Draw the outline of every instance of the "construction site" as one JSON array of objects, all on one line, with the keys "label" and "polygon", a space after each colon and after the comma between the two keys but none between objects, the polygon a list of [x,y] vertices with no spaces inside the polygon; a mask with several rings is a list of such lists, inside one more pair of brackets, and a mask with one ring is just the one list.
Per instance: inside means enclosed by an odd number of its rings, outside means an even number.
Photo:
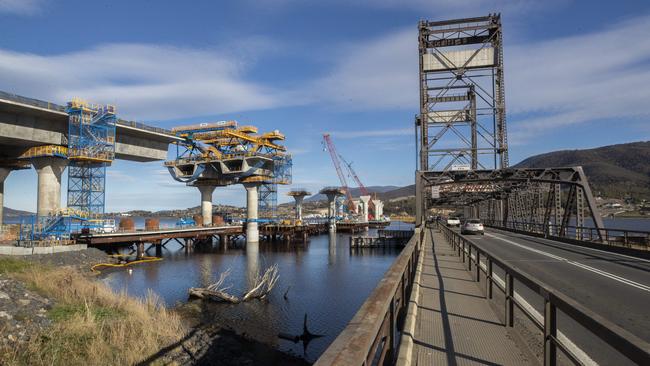
[{"label": "construction site", "polygon": [[[302,188],[291,189],[287,195],[294,200],[292,212],[278,213],[278,185],[290,186],[292,182],[292,156],[283,144],[285,137],[279,130],[261,132],[254,125],[241,125],[235,120],[202,123],[175,127],[167,130],[120,120],[114,105],[95,105],[80,99],[74,99],[64,107],[55,104],[3,93],[7,112],[23,115],[51,113],[57,123],[64,114],[67,124],[60,123],[62,144],[39,145],[37,141],[29,141],[27,147],[17,146],[15,156],[5,156],[2,161],[3,180],[13,170],[35,168],[38,173],[37,214],[21,216],[19,225],[3,226],[6,239],[13,240],[16,248],[12,252],[64,250],[61,246],[78,244],[117,243],[128,245],[143,242],[123,233],[154,232],[161,229],[154,218],[148,219],[144,228],[136,228],[131,218],[105,215],[106,172],[116,158],[123,158],[118,148],[122,138],[131,143],[131,151],[149,153],[147,143],[124,137],[119,133],[126,128],[147,135],[155,134],[162,142],[157,148],[171,153],[175,159],[164,161],[162,169],[167,169],[175,181],[198,190],[200,213],[187,217],[178,217],[177,228],[183,231],[172,237],[202,242],[227,238],[225,236],[204,234],[207,227],[225,227],[232,241],[241,238],[253,246],[261,239],[305,242],[310,234],[322,232],[324,225],[334,232],[339,222],[345,230],[352,232],[387,226],[389,222],[382,212],[383,203],[367,190],[352,167],[337,151],[329,134],[323,134],[323,144],[330,156],[341,186],[325,188],[320,192],[328,197],[327,212],[303,218],[303,200],[313,194]],[[213,211],[213,194],[217,188],[240,184],[246,189],[245,214],[242,218]],[[68,180],[65,206],[61,201],[61,177],[66,167]],[[348,181],[351,177],[362,194],[354,200]],[[133,160],[156,161],[161,154],[155,157],[139,156]],[[118,234],[121,240],[107,240],[99,238]],[[162,239],[149,241],[156,245],[163,245]]]}]

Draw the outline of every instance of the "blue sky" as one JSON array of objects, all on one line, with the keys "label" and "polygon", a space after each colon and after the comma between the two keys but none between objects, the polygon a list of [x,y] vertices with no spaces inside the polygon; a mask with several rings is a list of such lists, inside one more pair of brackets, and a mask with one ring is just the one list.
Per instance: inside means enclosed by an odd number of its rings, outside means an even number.
[{"label": "blue sky", "polygon": [[[294,186],[316,190],[324,185],[338,184],[335,170],[321,144],[322,133],[331,131],[339,152],[352,162],[365,185],[405,185],[413,183],[414,153],[412,122],[418,107],[417,58],[417,20],[426,19],[440,20],[502,12],[504,26],[506,91],[511,164],[531,155],[559,149],[583,148],[649,139],[648,106],[650,95],[650,3],[646,1],[510,0],[327,0],[152,1],[98,1],[0,0],[0,90],[63,104],[73,96],[117,105],[119,117],[168,128],[180,124],[228,119],[259,126],[263,130],[279,129],[287,135],[286,144],[294,155]],[[172,180],[160,162],[142,164],[117,160],[109,169],[107,185],[107,210],[182,208],[199,205],[199,192]],[[34,169],[12,173],[5,183],[5,205],[16,209],[36,210],[36,175]],[[217,189],[213,202],[244,205],[244,190],[237,186]],[[65,205],[65,175],[62,196]]]}]

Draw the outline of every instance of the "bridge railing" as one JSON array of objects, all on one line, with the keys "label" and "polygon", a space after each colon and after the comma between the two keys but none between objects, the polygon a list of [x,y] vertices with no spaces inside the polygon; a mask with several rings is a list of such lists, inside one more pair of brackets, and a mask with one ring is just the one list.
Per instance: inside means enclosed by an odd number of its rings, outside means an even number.
[{"label": "bridge railing", "polygon": [[424,237],[424,231],[416,229],[415,233],[374,290],[345,328],[317,361],[315,365],[339,365],[343,366],[356,365],[386,365],[395,363],[400,334],[408,306],[408,300],[413,283]]},{"label": "bridge railing", "polygon": [[[557,365],[557,348],[575,364],[581,365],[580,357],[571,348],[567,343],[566,337],[560,337],[557,322],[559,311],[571,318],[585,329],[635,363],[642,365],[650,365],[650,344],[615,324],[603,318],[549,285],[542,282],[511,264],[507,264],[504,260],[479,247],[475,243],[442,224],[438,224],[446,239],[462,258],[463,263],[467,263],[469,271],[475,274],[475,279],[478,283],[483,273],[486,284],[486,297],[492,300],[494,287],[504,293],[505,326],[514,328],[514,311],[516,306],[543,333],[544,365]],[[515,280],[522,284],[535,293],[541,296],[544,302],[544,311],[541,319],[532,312],[522,299],[515,296]],[[505,279],[500,279],[494,272],[495,266],[500,267],[505,274]]]},{"label": "bridge railing", "polygon": [[650,251],[650,231],[632,230],[613,228],[604,228],[598,229],[593,227],[579,226],[573,226],[569,225],[564,227],[550,223],[546,224],[514,221],[507,221],[504,226],[503,221],[491,220],[484,220],[486,226],[519,232],[536,234],[554,239],[565,239],[598,243],[615,246],[619,246],[646,251]]}]

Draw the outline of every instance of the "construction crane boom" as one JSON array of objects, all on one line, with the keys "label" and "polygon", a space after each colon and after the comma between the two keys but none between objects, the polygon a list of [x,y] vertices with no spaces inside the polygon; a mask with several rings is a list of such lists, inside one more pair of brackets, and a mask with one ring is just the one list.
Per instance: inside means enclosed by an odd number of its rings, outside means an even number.
[{"label": "construction crane boom", "polygon": [[360,180],[358,176],[352,167],[351,163],[347,162],[343,157],[344,156],[338,155],[341,160],[346,166],[350,174],[353,178],[357,184],[361,192],[361,195],[370,195],[370,194],[367,189]]},{"label": "construction crane boom", "polygon": [[336,170],[342,187],[346,193],[347,202],[349,208],[356,212],[356,207],[354,207],[352,195],[347,183],[346,177],[343,173],[340,165],[339,156],[329,134],[324,134],[323,136],[326,146]]}]

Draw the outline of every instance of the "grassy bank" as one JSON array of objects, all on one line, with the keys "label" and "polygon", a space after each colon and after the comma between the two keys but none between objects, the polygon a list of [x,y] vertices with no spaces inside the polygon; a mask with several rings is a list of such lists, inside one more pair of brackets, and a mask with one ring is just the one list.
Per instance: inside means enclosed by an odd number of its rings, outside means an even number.
[{"label": "grassy bank", "polygon": [[0,258],[0,272],[26,283],[29,289],[53,300],[55,304],[48,312],[48,316],[52,321],[52,325],[33,337],[31,341],[0,353],[0,364],[15,365],[132,365],[155,353],[160,349],[178,341],[185,333],[181,320],[175,313],[168,311],[154,294],[150,294],[144,301],[128,297],[125,293],[115,293],[105,285],[83,275],[71,268],[54,268],[11,258]]}]

